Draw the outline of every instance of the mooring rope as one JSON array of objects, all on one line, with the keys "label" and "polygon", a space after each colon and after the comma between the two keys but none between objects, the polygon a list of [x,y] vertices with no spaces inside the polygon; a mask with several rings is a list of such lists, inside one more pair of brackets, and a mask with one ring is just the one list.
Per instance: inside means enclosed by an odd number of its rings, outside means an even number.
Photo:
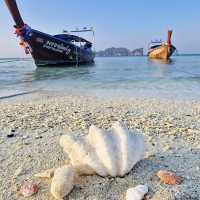
[{"label": "mooring rope", "polygon": [[19,96],[28,95],[26,94],[31,94],[39,92],[44,89],[44,87],[40,87],[40,88],[34,90],[28,91],[17,93],[16,93],[9,95],[4,96],[0,96],[0,100],[7,99]]},{"label": "mooring rope", "polygon": [[13,60],[1,61],[0,64],[5,63],[13,62],[22,61],[27,61],[29,60],[19,59],[15,59],[17,60]]},{"label": "mooring rope", "polygon": [[19,96],[22,96],[27,94],[31,94],[37,92],[37,90],[35,90],[33,91],[23,92],[9,95],[5,96],[0,96],[0,100],[11,98]]}]

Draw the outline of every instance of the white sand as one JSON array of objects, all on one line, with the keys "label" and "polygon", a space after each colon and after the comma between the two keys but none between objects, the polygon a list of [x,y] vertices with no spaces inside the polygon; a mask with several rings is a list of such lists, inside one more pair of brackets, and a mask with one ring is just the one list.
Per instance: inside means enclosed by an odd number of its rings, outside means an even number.
[{"label": "white sand", "polygon": [[[162,200],[170,200],[174,199],[187,200],[200,200],[200,102],[190,101],[186,102],[154,99],[99,99],[95,97],[71,96],[52,96],[41,94],[31,98],[14,100],[0,101],[0,200],[24,199],[17,191],[19,185],[23,179],[30,178],[35,180],[40,186],[38,194],[28,199],[39,200],[54,199],[49,192],[49,187],[50,181],[33,178],[33,175],[43,170],[62,165],[66,157],[59,146],[58,141],[61,134],[70,134],[70,130],[78,134],[87,134],[88,128],[92,123],[102,128],[109,129],[112,122],[118,120],[127,123],[128,127],[142,132],[145,136],[147,144],[147,158],[137,164],[131,172],[125,178],[103,178],[96,176],[82,177],[78,180],[75,188],[69,196],[69,200],[108,200],[120,200],[124,199],[126,190],[130,187],[140,184],[148,184],[150,191],[145,199]],[[155,174],[160,169],[172,170],[184,177],[184,182],[178,186],[168,186],[159,182]],[[7,138],[7,134],[13,129],[16,136],[12,138]]]}]

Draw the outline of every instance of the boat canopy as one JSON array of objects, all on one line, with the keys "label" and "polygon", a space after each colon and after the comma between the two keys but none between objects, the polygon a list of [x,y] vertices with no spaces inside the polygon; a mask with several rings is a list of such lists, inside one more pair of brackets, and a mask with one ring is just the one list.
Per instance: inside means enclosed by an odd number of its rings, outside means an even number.
[{"label": "boat canopy", "polygon": [[67,34],[58,34],[53,36],[56,37],[60,39],[62,39],[68,41],[83,42],[87,43],[88,44],[92,45],[92,43],[85,39],[81,37],[75,35]]},{"label": "boat canopy", "polygon": [[161,39],[159,40],[153,40],[148,44],[148,48],[155,48],[161,45],[162,45],[163,41]]},{"label": "boat canopy", "polygon": [[160,39],[161,40],[153,40],[149,43],[156,44],[164,42]]}]

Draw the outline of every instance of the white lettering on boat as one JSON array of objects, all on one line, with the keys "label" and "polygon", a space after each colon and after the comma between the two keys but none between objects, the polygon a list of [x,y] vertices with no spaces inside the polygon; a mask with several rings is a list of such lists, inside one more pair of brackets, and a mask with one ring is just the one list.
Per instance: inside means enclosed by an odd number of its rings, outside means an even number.
[{"label": "white lettering on boat", "polygon": [[60,44],[53,42],[49,41],[45,41],[47,42],[43,45],[43,48],[46,48],[53,51],[61,53],[65,53],[67,56],[71,51],[71,50],[69,46],[64,46],[62,43]]},{"label": "white lettering on boat", "polygon": [[41,38],[37,37],[36,40],[36,42],[43,44],[44,42],[45,41]]}]

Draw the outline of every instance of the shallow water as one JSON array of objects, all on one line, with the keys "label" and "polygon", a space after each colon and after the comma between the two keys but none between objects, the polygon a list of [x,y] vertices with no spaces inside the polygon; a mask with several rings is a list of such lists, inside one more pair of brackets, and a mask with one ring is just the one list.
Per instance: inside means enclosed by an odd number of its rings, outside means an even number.
[{"label": "shallow water", "polygon": [[170,62],[166,63],[159,61],[150,60],[146,57],[129,57],[107,58],[97,58],[94,65],[75,67],[50,67],[36,68],[36,67],[31,59],[19,60],[21,59],[0,59],[0,96],[11,95],[17,93],[29,92],[34,90],[53,91],[65,93],[95,95],[99,96],[148,97],[154,97],[189,99],[200,99],[200,56],[179,56],[177,57],[173,57]]}]

